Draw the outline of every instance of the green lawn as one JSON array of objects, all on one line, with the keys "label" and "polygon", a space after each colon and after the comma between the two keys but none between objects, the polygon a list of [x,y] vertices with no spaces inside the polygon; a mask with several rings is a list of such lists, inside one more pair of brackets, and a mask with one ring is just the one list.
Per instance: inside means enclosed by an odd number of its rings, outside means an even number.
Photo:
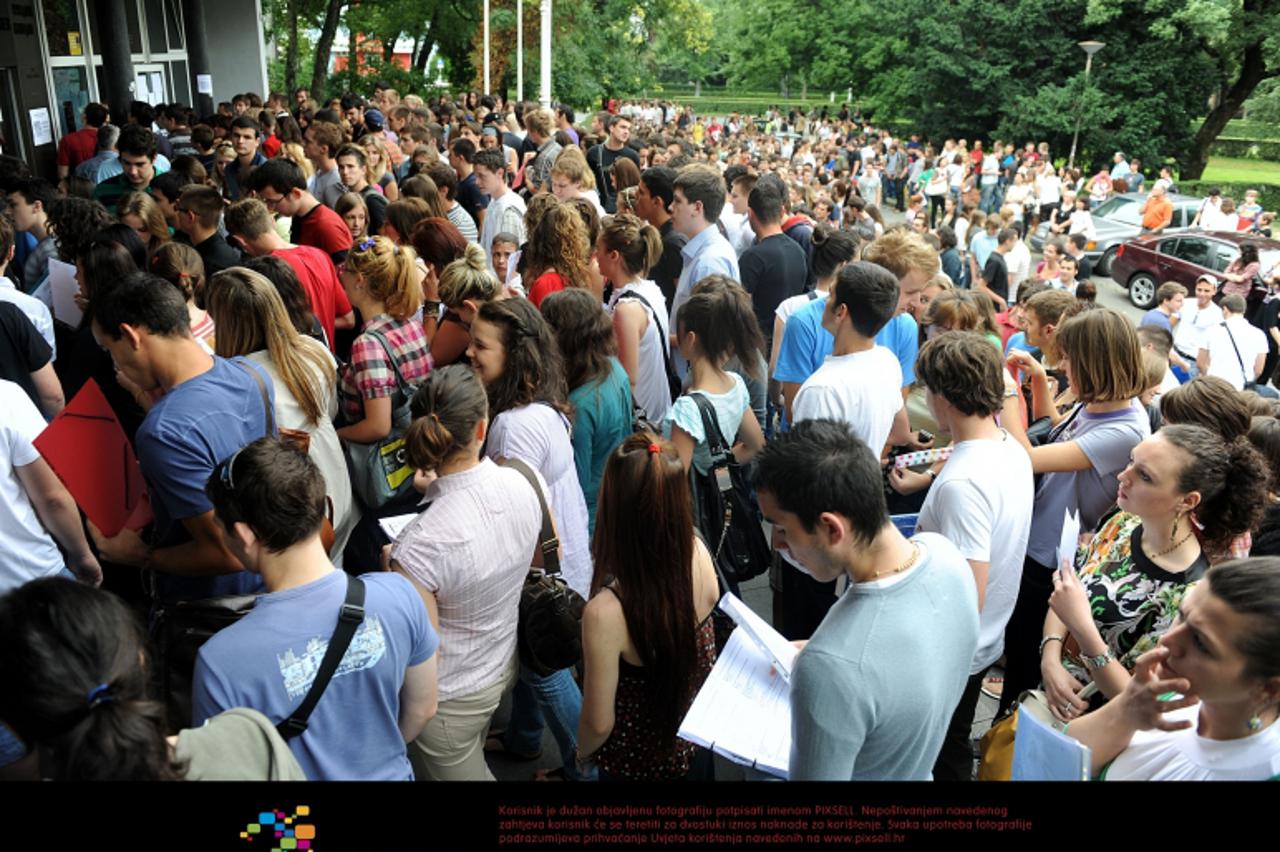
[{"label": "green lawn", "polygon": [[1257,160],[1212,157],[1201,179],[1205,181],[1218,181],[1224,183],[1246,183],[1250,182],[1280,184],[1280,163]]}]

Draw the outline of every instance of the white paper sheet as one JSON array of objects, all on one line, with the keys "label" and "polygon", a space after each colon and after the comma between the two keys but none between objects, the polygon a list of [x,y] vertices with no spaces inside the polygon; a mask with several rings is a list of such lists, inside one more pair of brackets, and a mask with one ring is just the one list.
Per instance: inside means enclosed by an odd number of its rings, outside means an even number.
[{"label": "white paper sheet", "polygon": [[29,117],[32,129],[33,145],[37,147],[53,142],[52,124],[49,109],[44,107],[29,110]]},{"label": "white paper sheet", "polygon": [[380,519],[379,523],[384,532],[394,541],[398,540],[399,536],[408,525],[418,516],[417,512]]},{"label": "white paper sheet", "polygon": [[678,734],[681,738],[710,749],[732,761],[783,778],[788,777],[791,742],[791,710],[788,683],[776,668],[772,659],[743,628],[734,631],[681,725]]},{"label": "white paper sheet", "polygon": [[196,76],[198,93],[212,95],[213,93],[213,87],[212,76],[207,74],[197,74]]},{"label": "white paper sheet", "polygon": [[1011,776],[1012,781],[1089,781],[1091,765],[1091,751],[1086,745],[1058,731],[1028,712],[1020,712],[1018,716]]},{"label": "white paper sheet", "polygon": [[737,623],[770,659],[772,663],[789,683],[793,662],[799,650],[738,598],[731,593],[726,593],[719,603],[720,608]]},{"label": "white paper sheet", "polygon": [[78,327],[83,316],[83,312],[75,300],[80,291],[79,285],[75,279],[76,269],[74,265],[51,257],[48,262],[49,266],[48,281],[53,313],[56,319],[72,327]]},{"label": "white paper sheet", "polygon": [[1080,530],[1080,523],[1078,515],[1067,508],[1064,512],[1064,518],[1057,555],[1057,564],[1054,568],[1061,568],[1064,561],[1069,559],[1073,565],[1079,542]]}]

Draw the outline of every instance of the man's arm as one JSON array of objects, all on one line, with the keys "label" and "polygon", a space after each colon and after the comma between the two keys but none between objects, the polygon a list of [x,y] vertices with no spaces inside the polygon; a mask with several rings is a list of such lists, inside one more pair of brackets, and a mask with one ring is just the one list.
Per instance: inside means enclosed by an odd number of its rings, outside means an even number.
[{"label": "man's arm", "polygon": [[174,575],[192,577],[231,574],[245,570],[240,562],[228,549],[213,510],[181,521],[193,540],[179,545],[151,550],[136,532],[124,528],[115,537],[107,538],[90,523],[90,533],[101,556],[108,562],[147,568]]},{"label": "man's arm", "polygon": [[438,704],[437,651],[426,661],[406,669],[404,681],[399,694],[400,709],[398,719],[398,725],[404,741],[408,743],[417,738],[437,712]]},{"label": "man's arm", "polygon": [[43,458],[36,458],[32,463],[14,468],[20,482],[41,522],[66,554],[68,568],[82,581],[97,586],[102,582],[102,572],[85,536],[78,509],[74,499]]},{"label": "man's arm", "polygon": [[1200,348],[1196,358],[1197,367],[1201,374],[1207,374],[1210,366],[1210,357],[1209,350],[1205,348]]},{"label": "man's arm", "polygon": [[51,360],[42,367],[30,374],[40,400],[40,408],[47,417],[51,418],[57,415],[65,406],[65,397],[59,380],[53,368]]}]

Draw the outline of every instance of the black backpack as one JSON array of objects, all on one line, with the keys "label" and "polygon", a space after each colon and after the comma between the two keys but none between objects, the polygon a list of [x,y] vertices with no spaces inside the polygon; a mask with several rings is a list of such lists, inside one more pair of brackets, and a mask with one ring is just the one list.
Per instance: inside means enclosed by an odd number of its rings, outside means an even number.
[{"label": "black backpack", "polygon": [[729,582],[740,584],[767,571],[771,561],[770,548],[763,531],[755,500],[748,484],[745,469],[736,460],[718,425],[714,408],[703,393],[693,392],[688,395],[698,406],[702,419],[707,447],[711,457],[711,467],[704,473],[699,473],[694,465],[689,468],[695,525],[705,538],[717,566]]}]

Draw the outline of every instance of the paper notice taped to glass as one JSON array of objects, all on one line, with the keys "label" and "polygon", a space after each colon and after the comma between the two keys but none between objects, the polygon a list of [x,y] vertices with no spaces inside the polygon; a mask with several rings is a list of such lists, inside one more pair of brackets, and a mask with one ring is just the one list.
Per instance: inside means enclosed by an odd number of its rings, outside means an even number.
[{"label": "paper notice taped to glass", "polygon": [[715,752],[732,761],[784,779],[788,777],[791,739],[790,675],[797,649],[735,596],[727,593],[720,603],[720,608],[738,624],[677,732],[680,737]]}]

